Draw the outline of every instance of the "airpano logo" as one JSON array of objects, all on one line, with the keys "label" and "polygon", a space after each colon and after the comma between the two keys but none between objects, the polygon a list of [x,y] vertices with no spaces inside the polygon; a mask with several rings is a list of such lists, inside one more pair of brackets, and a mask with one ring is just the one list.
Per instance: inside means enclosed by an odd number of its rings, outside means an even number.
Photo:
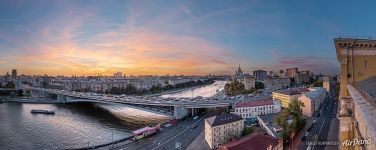
[{"label": "airpano logo", "polygon": [[348,140],[343,141],[342,145],[345,146],[351,146],[362,145],[366,145],[371,143],[372,142],[371,139],[359,139],[355,138],[351,140],[348,139]]}]

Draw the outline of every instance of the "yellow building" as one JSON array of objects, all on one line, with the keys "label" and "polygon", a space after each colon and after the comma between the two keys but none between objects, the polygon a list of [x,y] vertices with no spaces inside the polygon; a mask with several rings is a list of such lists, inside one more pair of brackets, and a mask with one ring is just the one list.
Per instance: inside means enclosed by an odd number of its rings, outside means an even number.
[{"label": "yellow building", "polygon": [[287,108],[291,101],[295,99],[296,100],[303,94],[305,94],[311,91],[305,88],[299,88],[297,89],[285,89],[272,92],[272,94],[273,100],[280,101],[282,107]]},{"label": "yellow building", "polygon": [[[340,121],[339,134],[340,141],[339,148],[347,150],[358,149],[361,147],[345,146],[342,143],[342,142],[356,138],[360,138],[364,137],[360,131],[368,130],[368,127],[371,126],[376,126],[376,124],[368,124],[368,126],[364,126],[365,118],[367,117],[356,117],[359,116],[366,116],[372,111],[374,112],[376,107],[371,101],[369,107],[363,107],[359,105],[364,105],[364,103],[359,103],[360,100],[354,101],[359,98],[358,96],[354,97],[354,93],[357,93],[355,89],[357,83],[370,78],[376,75],[376,40],[366,39],[340,38],[335,38],[334,41],[336,49],[337,57],[340,64],[340,101],[338,117]],[[375,89],[376,87],[369,87],[365,89]],[[348,88],[351,88],[352,94],[351,96]],[[371,119],[375,118],[374,116],[369,118]],[[363,109],[355,109],[361,107]]]}]

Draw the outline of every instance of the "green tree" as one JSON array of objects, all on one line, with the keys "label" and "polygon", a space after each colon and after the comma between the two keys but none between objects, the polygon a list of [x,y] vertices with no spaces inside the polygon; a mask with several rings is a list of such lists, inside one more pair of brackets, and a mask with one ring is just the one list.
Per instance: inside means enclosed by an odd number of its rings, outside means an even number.
[{"label": "green tree", "polygon": [[246,126],[243,128],[242,135],[243,136],[247,135],[253,132],[253,126],[249,127]]},{"label": "green tree", "polygon": [[224,86],[224,90],[226,94],[227,95],[233,96],[236,95],[243,94],[243,93],[245,89],[244,84],[235,79],[233,80],[229,83],[226,83],[225,88]]},{"label": "green tree", "polygon": [[263,83],[261,82],[255,82],[255,87],[257,90],[260,89],[264,89],[265,87]]},{"label": "green tree", "polygon": [[323,86],[323,82],[319,80],[315,80],[312,85],[314,87],[322,87]]},{"label": "green tree", "polygon": [[15,88],[15,84],[12,82],[7,82],[7,84],[3,87],[6,88]]}]

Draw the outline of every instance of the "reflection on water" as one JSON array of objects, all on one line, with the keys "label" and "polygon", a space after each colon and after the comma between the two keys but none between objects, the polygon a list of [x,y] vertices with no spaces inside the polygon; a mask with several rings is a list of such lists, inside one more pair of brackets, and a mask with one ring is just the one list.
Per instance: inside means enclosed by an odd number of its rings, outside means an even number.
[{"label": "reflection on water", "polygon": [[140,126],[150,125],[154,125],[158,123],[162,122],[171,118],[172,117],[162,114],[156,114],[156,112],[152,112],[147,110],[141,110],[129,107],[125,105],[119,104],[98,104],[98,106],[104,109],[109,111],[111,113],[116,117],[119,118],[122,123],[123,124],[128,128],[126,129],[134,130],[140,128]]},{"label": "reflection on water", "polygon": [[188,98],[200,96],[205,97],[209,97],[213,96],[217,92],[223,90],[226,83],[226,81],[216,81],[216,82],[207,86],[202,87],[193,89],[194,90],[188,90],[176,93],[171,94],[167,94],[160,96],[165,98],[168,97],[184,97]]},{"label": "reflection on water", "polygon": [[[124,138],[130,135],[130,131],[143,126],[165,120],[167,117],[126,107],[121,105],[106,105],[85,103],[67,104],[24,104],[7,102],[0,105],[0,149],[63,149],[84,147],[88,145],[96,145],[111,142],[113,136],[114,140]],[[34,114],[29,113],[33,109],[41,109],[54,110],[56,115]]]}]

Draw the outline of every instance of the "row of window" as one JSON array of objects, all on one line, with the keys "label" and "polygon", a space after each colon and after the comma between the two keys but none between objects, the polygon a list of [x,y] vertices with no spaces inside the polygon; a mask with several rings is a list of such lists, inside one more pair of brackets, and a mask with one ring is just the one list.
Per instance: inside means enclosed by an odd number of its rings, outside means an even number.
[{"label": "row of window", "polygon": [[270,106],[255,107],[240,108],[235,108],[237,109],[234,111],[239,112],[241,113],[242,112],[250,112],[259,111],[274,109],[274,106],[272,105],[268,105]]},{"label": "row of window", "polygon": [[239,115],[243,118],[247,118],[254,117],[257,115],[261,115],[266,114],[276,113],[276,110],[273,111],[273,110],[270,111],[258,112],[255,114],[254,112],[253,114],[249,113],[241,114],[237,114]]}]

